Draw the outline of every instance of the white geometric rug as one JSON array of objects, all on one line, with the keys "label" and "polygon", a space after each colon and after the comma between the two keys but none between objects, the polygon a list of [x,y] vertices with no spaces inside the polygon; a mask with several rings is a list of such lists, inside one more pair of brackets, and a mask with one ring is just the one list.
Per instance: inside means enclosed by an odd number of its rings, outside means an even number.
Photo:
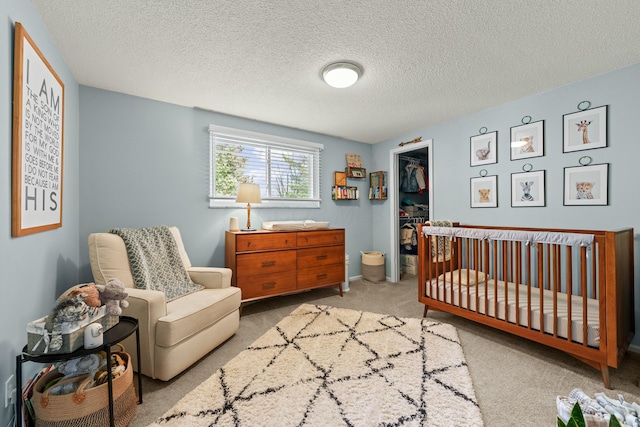
[{"label": "white geometric rug", "polygon": [[452,326],[424,319],[412,319],[319,305],[303,304],[181,400],[152,426],[400,426],[482,426],[483,422],[456,329]]}]

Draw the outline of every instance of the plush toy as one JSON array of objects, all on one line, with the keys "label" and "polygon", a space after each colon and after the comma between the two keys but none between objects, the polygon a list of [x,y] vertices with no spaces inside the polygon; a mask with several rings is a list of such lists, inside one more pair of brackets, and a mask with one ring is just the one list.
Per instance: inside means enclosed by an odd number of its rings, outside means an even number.
[{"label": "plush toy", "polygon": [[[61,363],[57,368],[59,373],[60,373],[64,376],[58,381],[62,381],[70,378],[89,375],[88,376],[93,377],[99,369],[104,363],[104,357],[102,357],[96,353],[71,359]],[[50,393],[56,395],[66,394],[74,392],[82,381],[80,378],[76,381],[60,385],[55,385],[51,388]]]},{"label": "plush toy", "polygon": [[125,300],[128,296],[125,286],[119,279],[110,279],[106,285],[96,285],[99,292],[101,301],[107,308],[107,313],[113,315],[121,315],[122,309],[128,307],[129,303]]},{"label": "plush toy", "polygon": [[[124,373],[126,369],[126,364],[124,359],[120,355],[116,353],[111,353],[111,362],[110,364],[112,379],[116,378]],[[107,367],[105,366],[98,371],[94,376],[95,386],[106,383],[108,380]],[[105,358],[106,354],[103,353]]]},{"label": "plush toy", "polygon": [[91,307],[100,307],[102,304],[99,293],[98,289],[94,283],[89,283],[77,286],[73,288],[69,294],[71,298],[81,293],[85,294],[84,303]]},{"label": "plush toy", "polygon": [[45,321],[45,329],[50,333],[49,342],[49,350],[53,352],[58,350],[62,347],[63,339],[61,329],[63,322],[74,322],[86,319],[89,308],[84,302],[85,294],[81,293],[69,298],[64,298],[57,304],[47,317]]}]

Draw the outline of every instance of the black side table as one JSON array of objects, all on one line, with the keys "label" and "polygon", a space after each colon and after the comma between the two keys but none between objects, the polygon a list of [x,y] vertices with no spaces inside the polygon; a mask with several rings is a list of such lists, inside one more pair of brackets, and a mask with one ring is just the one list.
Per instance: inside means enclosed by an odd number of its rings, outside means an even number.
[{"label": "black side table", "polygon": [[[34,355],[27,353],[28,349],[26,345],[20,354],[16,355],[16,400],[15,404],[16,420],[16,426],[22,426],[22,364],[27,361],[46,364],[59,361],[67,360],[95,353],[102,351],[106,351],[107,361],[111,360],[111,347],[125,339],[135,332],[136,336],[137,372],[138,380],[138,403],[142,405],[142,389],[141,370],[140,347],[138,328],[138,319],[126,316],[120,316],[119,323],[104,332],[102,345],[92,349],[81,348],[71,353],[49,354]],[[111,427],[114,427],[113,388],[111,370],[107,368],[108,376],[109,410]]]}]

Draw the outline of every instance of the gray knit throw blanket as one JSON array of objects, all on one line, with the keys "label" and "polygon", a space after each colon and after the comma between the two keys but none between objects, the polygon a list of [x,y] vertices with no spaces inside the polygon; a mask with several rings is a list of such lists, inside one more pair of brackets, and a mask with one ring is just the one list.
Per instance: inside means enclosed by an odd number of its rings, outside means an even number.
[{"label": "gray knit throw blanket", "polygon": [[204,286],[196,284],[190,279],[179,253],[177,244],[168,226],[155,226],[137,229],[129,228],[113,229],[108,232],[121,236],[125,244],[136,288],[161,291],[165,293],[166,299],[170,301],[190,293],[203,289]]}]

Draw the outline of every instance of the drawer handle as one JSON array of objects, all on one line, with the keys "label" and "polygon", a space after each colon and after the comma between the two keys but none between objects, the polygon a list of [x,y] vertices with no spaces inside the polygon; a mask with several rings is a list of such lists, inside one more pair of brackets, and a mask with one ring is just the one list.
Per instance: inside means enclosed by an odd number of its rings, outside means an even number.
[{"label": "drawer handle", "polygon": [[317,274],[317,279],[325,279],[327,276],[327,274],[319,274],[318,276]]},{"label": "drawer handle", "polygon": [[262,284],[262,288],[272,288],[276,286],[276,282],[267,282],[269,283],[264,283]]},{"label": "drawer handle", "polygon": [[262,262],[262,267],[268,267],[276,265],[276,261],[266,261]]},{"label": "drawer handle", "polygon": [[315,258],[318,260],[322,260],[327,259],[328,256],[326,255],[320,255]]}]

